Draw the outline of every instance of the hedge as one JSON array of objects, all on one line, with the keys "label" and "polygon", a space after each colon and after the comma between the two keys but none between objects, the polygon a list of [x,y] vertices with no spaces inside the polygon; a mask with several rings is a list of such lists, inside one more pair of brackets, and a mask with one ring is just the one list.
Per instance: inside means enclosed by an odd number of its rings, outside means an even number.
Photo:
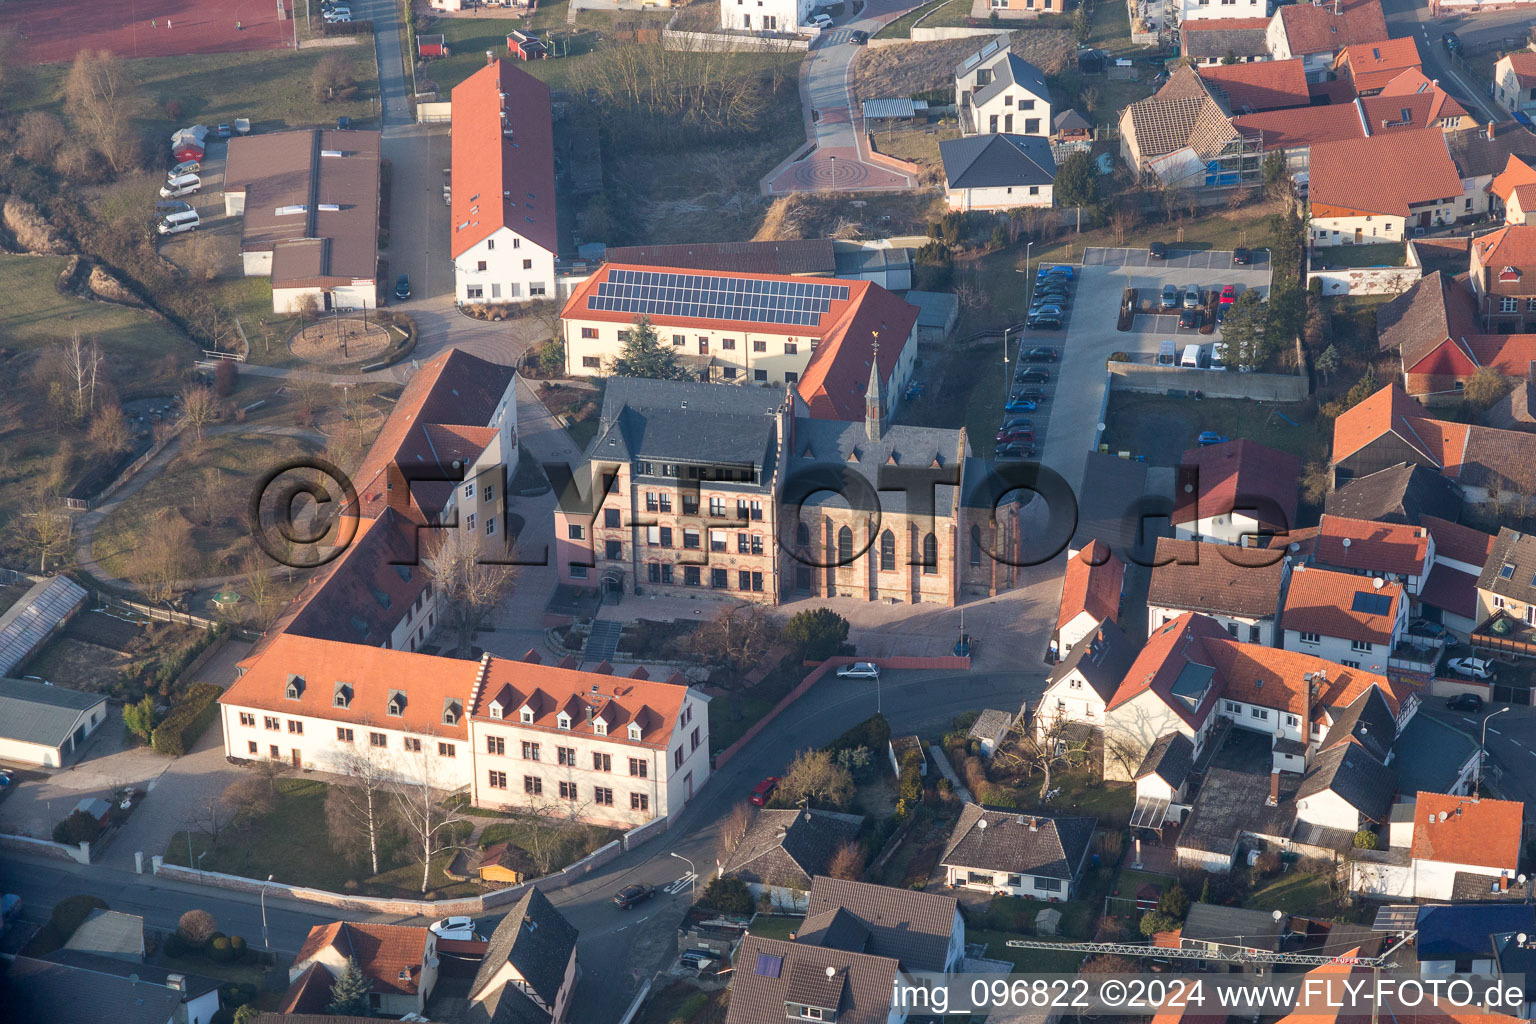
[{"label": "hedge", "polygon": [[75,845],[81,842],[95,842],[103,830],[99,821],[85,811],[76,810],[55,825],[52,835],[54,842],[69,845]]},{"label": "hedge", "polygon": [[91,913],[97,909],[108,910],[109,906],[103,899],[87,894],[77,894],[65,898],[55,905],[50,916],[50,923],[59,933],[64,941],[68,940]]},{"label": "hedge", "polygon": [[173,756],[183,756],[212,721],[218,711],[217,699],[223,692],[218,686],[206,683],[197,683],[190,687],[183,701],[175,706],[161,723],[155,727],[152,746],[159,752]]},{"label": "hedge", "polygon": [[372,20],[358,20],[347,22],[323,23],[319,26],[321,35],[326,37],[374,34],[374,26]]}]

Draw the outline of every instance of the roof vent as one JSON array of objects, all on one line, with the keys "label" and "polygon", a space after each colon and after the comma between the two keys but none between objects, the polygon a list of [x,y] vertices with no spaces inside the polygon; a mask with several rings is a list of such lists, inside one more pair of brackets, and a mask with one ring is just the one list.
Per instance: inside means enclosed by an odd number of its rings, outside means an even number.
[{"label": "roof vent", "polygon": [[343,151],[337,150],[321,150],[321,157],[333,157],[338,158],[343,156]]}]

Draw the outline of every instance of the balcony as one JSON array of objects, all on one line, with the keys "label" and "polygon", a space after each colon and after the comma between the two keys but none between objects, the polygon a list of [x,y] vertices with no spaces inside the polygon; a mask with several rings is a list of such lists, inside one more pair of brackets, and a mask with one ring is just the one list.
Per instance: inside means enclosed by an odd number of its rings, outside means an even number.
[{"label": "balcony", "polygon": [[1536,627],[1499,610],[1472,631],[1470,641],[1474,647],[1486,650],[1501,651],[1520,657],[1536,657]]}]

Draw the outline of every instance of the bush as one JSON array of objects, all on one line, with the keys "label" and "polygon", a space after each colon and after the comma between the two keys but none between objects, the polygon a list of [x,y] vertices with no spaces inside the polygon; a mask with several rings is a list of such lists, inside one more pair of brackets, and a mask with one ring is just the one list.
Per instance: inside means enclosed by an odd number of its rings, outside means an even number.
[{"label": "bush", "polygon": [[327,23],[319,24],[320,34],[327,37],[373,34],[374,28],[372,21],[368,20],[360,20],[349,22]]},{"label": "bush", "polygon": [[692,1024],[703,1010],[709,999],[708,993],[696,992],[684,1000],[679,1005],[670,1019],[669,1024]]},{"label": "bush", "polygon": [[1158,912],[1174,919],[1182,920],[1188,912],[1190,901],[1186,891],[1179,883],[1174,883],[1162,893],[1158,905]]},{"label": "bush", "polygon": [[93,842],[101,835],[102,825],[93,817],[84,811],[76,810],[55,825],[53,832],[53,841],[61,844],[76,845],[82,842]]},{"label": "bush", "polygon": [[220,985],[219,990],[223,1005],[233,1010],[241,1006],[253,1003],[258,995],[257,987],[249,983],[229,982]]},{"label": "bush", "polygon": [[1373,831],[1366,829],[1361,829],[1355,835],[1353,841],[1354,848],[1358,849],[1369,850],[1377,849],[1377,836]]},{"label": "bush", "polygon": [[883,758],[887,750],[891,733],[889,723],[882,715],[878,713],[849,729],[827,746],[827,750],[834,753],[844,750],[851,750],[863,747],[868,748],[873,756]]},{"label": "bush", "polygon": [[84,894],[77,894],[65,898],[55,905],[50,917],[50,924],[59,934],[61,943],[68,940],[89,915],[95,909],[110,909],[106,902],[95,896]]},{"label": "bush", "polygon": [[1282,866],[1281,858],[1276,851],[1265,851],[1260,855],[1255,864],[1255,869],[1261,877],[1268,877],[1279,873]]},{"label": "bush", "polygon": [[195,949],[201,949],[207,942],[218,934],[216,920],[209,912],[199,909],[192,909],[182,914],[178,921],[177,933],[186,944]]},{"label": "bush", "polygon": [[210,956],[215,962],[226,963],[231,962],[234,958],[234,953],[228,938],[221,936],[212,940],[210,944]]},{"label": "bush", "polygon": [[1142,935],[1149,938],[1160,932],[1167,932],[1179,927],[1179,921],[1157,910],[1145,912],[1140,921],[1140,930]]},{"label": "bush", "polygon": [[1131,356],[1126,351],[1115,351],[1110,354],[1108,358],[1108,363],[1121,362],[1132,362]]},{"label": "bush", "polygon": [[847,639],[849,628],[848,621],[830,609],[816,608],[795,613],[786,624],[781,636],[802,659],[814,661],[821,661],[832,656]]},{"label": "bush", "polygon": [[716,877],[705,889],[699,901],[701,905],[728,914],[751,915],[754,903],[753,897],[746,883],[739,878],[733,877]]},{"label": "bush", "polygon": [[189,951],[186,943],[177,932],[172,932],[166,936],[161,949],[167,957],[178,958],[186,955]]},{"label": "bush", "polygon": [[189,688],[183,701],[175,706],[161,723],[153,731],[153,745],[157,751],[173,756],[183,756],[218,713],[217,699],[223,692],[218,686],[206,683],[198,683]]},{"label": "bush", "polygon": [[243,957],[247,950],[247,942],[243,936],[239,935],[232,935],[229,940],[231,949],[234,954],[234,959],[239,959]]},{"label": "bush", "polygon": [[979,711],[969,711],[963,712],[955,717],[952,722],[952,728],[955,733],[967,733],[979,718]]}]

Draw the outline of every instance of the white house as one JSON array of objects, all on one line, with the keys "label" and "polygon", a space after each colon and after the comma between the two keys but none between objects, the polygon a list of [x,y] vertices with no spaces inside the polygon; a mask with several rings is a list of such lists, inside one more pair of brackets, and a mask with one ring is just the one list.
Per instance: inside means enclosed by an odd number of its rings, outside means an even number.
[{"label": "white house", "polygon": [[741,879],[756,898],[766,896],[774,907],[796,912],[805,911],[815,879],[830,870],[832,859],[842,845],[855,843],[864,819],[862,815],[798,808],[764,808],[755,812],[745,833],[720,866],[720,875]]},{"label": "white house", "polygon": [[803,925],[796,933],[796,943],[820,944],[830,938],[834,943],[841,935],[836,918],[857,920],[869,935],[862,952],[898,959],[905,970],[952,974],[961,969],[966,947],[964,919],[954,896],[821,876],[812,882]]},{"label": "white house", "polygon": [[1052,902],[1072,900],[1086,861],[1095,824],[1094,818],[1044,815],[1036,813],[986,809],[976,804],[966,804],[950,836],[940,862],[949,886],[979,889],[997,894],[1021,896]]},{"label": "white house", "polygon": [[1536,52],[1525,50],[1504,55],[1496,63],[1494,73],[1493,94],[1500,106],[1511,114],[1536,115]]},{"label": "white house", "polygon": [[578,932],[539,889],[531,886],[498,924],[469,989],[470,1018],[487,1020],[546,1021],[550,1024],[566,1024],[578,974],[577,953]]},{"label": "white house", "polygon": [[1050,91],[1040,70],[1009,50],[1009,39],[1006,35],[995,39],[955,68],[955,95],[963,134],[1049,136],[1053,129]]},{"label": "white house", "polygon": [[1298,565],[1291,575],[1282,615],[1285,649],[1314,655],[1346,666],[1378,673],[1386,672],[1390,656],[1406,629],[1409,603],[1401,584]]},{"label": "white house", "polygon": [[1266,646],[1274,646],[1282,592],[1290,573],[1290,562],[1281,551],[1242,548],[1226,544],[1208,543],[1163,537],[1158,539],[1147,599],[1147,627],[1149,634],[1187,611],[1199,612],[1216,621],[1235,639]]},{"label": "white house", "polygon": [[1172,522],[1175,539],[1196,540],[1252,547],[1262,546],[1256,539],[1266,535],[1286,533],[1296,524],[1297,484],[1301,466],[1296,457],[1253,441],[1240,439],[1186,450],[1180,458]]},{"label": "white house", "polygon": [[762,32],[794,33],[806,26],[816,5],[815,0],[720,0],[720,27],[727,30]]},{"label": "white house", "polygon": [[1189,808],[1186,802],[1188,781],[1194,764],[1194,746],[1188,737],[1178,733],[1168,733],[1158,739],[1149,749],[1134,777],[1136,798],[1132,821],[1135,826],[1158,829],[1167,821],[1178,822]]},{"label": "white house", "polygon": [[1051,645],[1058,656],[1069,651],[1085,638],[1091,636],[1104,622],[1117,623],[1124,586],[1125,564],[1103,541],[1095,540],[1086,547],[1069,556],[1063,580],[1063,587],[1056,632]]},{"label": "white house", "polygon": [[370,985],[369,1000],[372,1011],[395,1016],[423,1013],[438,976],[437,936],[427,928],[373,923],[338,922],[313,926],[289,969],[290,987],[281,1004],[283,1013],[320,1012],[325,1004],[315,1005],[347,967],[348,961],[354,959]]},{"label": "white house", "polygon": [[1045,136],[997,134],[993,135],[974,135],[940,142],[940,153],[946,176],[946,199],[951,210],[1006,210],[1024,207],[1048,207],[1052,205],[1056,164],[1049,141]]},{"label": "white house", "polygon": [[1214,20],[1264,18],[1270,15],[1268,0],[1177,0],[1176,8],[1180,23],[1199,20]]},{"label": "white house", "polygon": [[1080,722],[1095,726],[1103,726],[1108,704],[1115,694],[1136,656],[1136,648],[1117,625],[1112,620],[1102,625],[1094,634],[1071,647],[1063,660],[1053,668],[1035,713],[1036,729],[1045,729],[1059,722]]},{"label": "white house", "polygon": [[1502,878],[1513,880],[1518,872],[1523,828],[1523,804],[1519,802],[1422,792],[1400,804],[1403,814],[1394,813],[1387,849],[1356,855],[1351,862],[1351,890],[1367,896],[1434,900],[1473,899],[1488,892]]},{"label": "white house", "polygon": [[452,160],[450,254],[454,262],[457,301],[461,304],[498,304],[556,297],[555,262],[558,251],[552,117],[549,87],[535,77],[488,52],[487,64],[452,90]]}]

